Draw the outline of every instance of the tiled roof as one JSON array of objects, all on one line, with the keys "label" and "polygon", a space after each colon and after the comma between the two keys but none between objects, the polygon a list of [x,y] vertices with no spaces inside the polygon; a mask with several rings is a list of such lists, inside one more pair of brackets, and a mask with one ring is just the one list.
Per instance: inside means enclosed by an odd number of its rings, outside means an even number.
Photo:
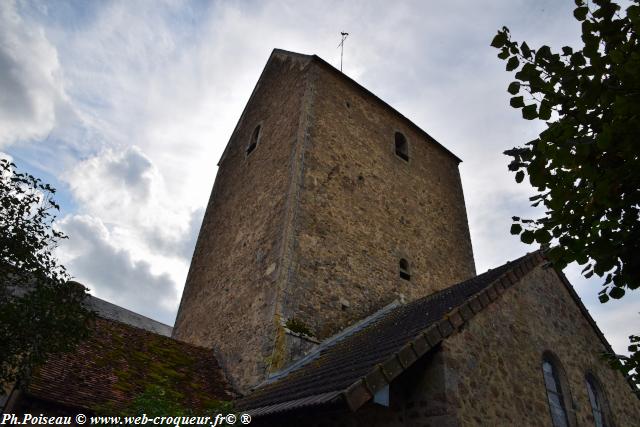
[{"label": "tiled roof", "polygon": [[345,399],[349,405],[354,410],[370,399],[376,392],[384,387],[420,357],[494,300],[507,287],[516,282],[526,273],[543,261],[542,256],[536,252],[475,277],[423,298],[395,308],[357,332],[332,345],[320,349],[317,354],[307,358],[308,362],[278,380],[260,387],[237,403],[237,407],[256,415],[264,415],[300,407],[299,403],[315,405]]},{"label": "tiled roof", "polygon": [[34,372],[27,390],[30,396],[73,408],[80,408],[96,412],[107,411],[112,414],[126,408],[142,393],[153,385],[165,388],[174,395],[178,395],[183,402],[176,402],[186,408],[205,409],[219,401],[230,401],[236,396],[220,367],[212,350],[195,346],[112,320],[97,318],[90,337],[68,353],[54,356]]}]

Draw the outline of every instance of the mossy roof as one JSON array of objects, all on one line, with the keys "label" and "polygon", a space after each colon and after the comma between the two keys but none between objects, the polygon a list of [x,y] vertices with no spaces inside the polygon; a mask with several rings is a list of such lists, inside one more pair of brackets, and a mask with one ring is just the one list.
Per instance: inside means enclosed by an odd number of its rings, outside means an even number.
[{"label": "mossy roof", "polygon": [[93,412],[122,410],[151,386],[159,386],[180,397],[182,407],[196,410],[211,407],[215,402],[232,400],[236,395],[216,359],[212,350],[195,346],[112,320],[96,318],[91,335],[71,352],[50,357],[46,363],[35,370],[27,390],[31,396],[68,407],[86,409]]}]

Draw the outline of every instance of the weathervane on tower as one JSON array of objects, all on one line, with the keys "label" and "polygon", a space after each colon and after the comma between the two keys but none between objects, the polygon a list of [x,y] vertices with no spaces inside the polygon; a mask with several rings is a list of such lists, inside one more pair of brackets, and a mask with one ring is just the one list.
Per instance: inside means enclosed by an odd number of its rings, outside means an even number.
[{"label": "weathervane on tower", "polygon": [[344,42],[348,36],[350,34],[346,32],[341,32],[341,41],[338,46],[339,47],[341,48],[341,55],[340,70],[342,73],[343,59],[343,54]]}]

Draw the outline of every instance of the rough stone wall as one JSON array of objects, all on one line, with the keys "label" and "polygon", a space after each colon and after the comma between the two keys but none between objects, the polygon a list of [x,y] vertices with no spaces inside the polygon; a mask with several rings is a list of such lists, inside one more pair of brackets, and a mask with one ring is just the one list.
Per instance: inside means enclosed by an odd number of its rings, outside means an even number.
[{"label": "rough stone wall", "polygon": [[452,407],[446,398],[443,360],[441,351],[435,349],[403,373],[391,384],[390,395],[390,406],[386,407],[369,401],[355,413],[343,407],[314,409],[306,408],[300,412],[254,419],[251,424],[262,427],[296,427],[300,426],[313,427],[440,427],[457,426],[455,414],[451,413]]},{"label": "rough stone wall", "polygon": [[585,382],[585,375],[589,370],[601,381],[613,418],[611,425],[620,426],[638,425],[640,418],[640,401],[633,395],[629,386],[620,373],[611,370],[599,355],[606,349],[554,271],[536,268],[519,283],[506,291],[501,298],[470,321],[467,327],[443,343],[447,373],[450,378],[447,391],[455,405],[461,425],[513,425],[552,426],[541,367],[543,352],[550,351],[557,357],[566,373],[573,405],[570,411],[575,425],[593,427],[594,423]]},{"label": "rough stone wall", "polygon": [[[236,386],[242,390],[264,378],[279,321],[275,319],[278,277],[287,215],[287,204],[294,165],[293,154],[298,136],[300,111],[306,84],[305,78],[308,59],[275,54],[265,69],[223,155],[193,256],[173,334],[175,338],[201,346],[212,347]],[[261,124],[261,135],[256,149],[247,157],[246,148],[257,124]]]},{"label": "rough stone wall", "polygon": [[[292,348],[282,324],[293,317],[308,325],[317,338],[323,339],[398,298],[415,299],[472,276],[475,271],[457,160],[372,96],[310,57],[276,52],[269,62],[223,156],[195,250],[173,336],[198,345],[213,347],[236,386],[243,390],[265,378],[265,370],[276,371],[303,354],[302,348]],[[408,163],[394,155],[394,131],[399,130],[408,138],[410,159]],[[244,151],[257,124],[262,124],[260,143],[248,158]],[[400,257],[410,260],[411,282],[399,279],[398,264]]]},{"label": "rough stone wall", "polygon": [[308,409],[300,413],[253,420],[257,426],[361,427],[447,427],[470,426],[552,426],[541,365],[543,352],[550,351],[559,359],[566,374],[571,400],[571,426],[593,426],[594,422],[585,382],[586,372],[594,374],[600,382],[609,408],[607,426],[636,426],[640,417],[640,403],[621,374],[610,369],[599,357],[605,347],[554,271],[537,267],[517,284],[509,288],[491,304],[400,376],[391,384],[390,407],[385,407],[369,402],[354,413],[345,409],[313,412]]},{"label": "rough stone wall", "polygon": [[[413,300],[473,276],[475,269],[457,160],[376,99],[316,62],[318,76],[315,80],[309,143],[305,150],[302,188],[295,225],[295,247],[292,263],[293,273],[287,285],[282,315],[295,317],[307,324],[321,340],[396,299]],[[409,141],[409,163],[395,155],[394,134],[401,131]],[[399,278],[399,258],[405,258],[410,261],[411,282]]]}]

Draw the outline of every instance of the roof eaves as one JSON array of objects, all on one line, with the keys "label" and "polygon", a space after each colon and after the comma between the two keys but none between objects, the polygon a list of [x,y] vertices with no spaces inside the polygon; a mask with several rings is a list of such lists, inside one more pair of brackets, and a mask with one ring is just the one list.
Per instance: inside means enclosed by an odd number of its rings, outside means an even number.
[{"label": "roof eaves", "polygon": [[356,381],[342,393],[350,409],[354,412],[367,402],[379,391],[388,385],[427,352],[439,345],[443,340],[457,331],[474,316],[495,301],[508,288],[516,283],[544,260],[540,252],[535,252],[524,258],[482,290],[445,315],[445,317],[435,324],[430,326],[383,363],[375,366],[368,374]]},{"label": "roof eaves", "polygon": [[251,417],[256,417],[275,414],[294,409],[298,409],[326,404],[336,402],[340,397],[340,391],[335,391],[309,396],[299,399],[282,402],[253,409],[246,411]]},{"label": "roof eaves", "polygon": [[409,368],[418,360],[428,352],[435,348],[446,338],[454,334],[466,323],[497,299],[510,287],[516,284],[527,274],[546,259],[538,251],[526,255],[481,290],[450,310],[443,318],[429,326],[382,363],[377,364],[367,374],[356,380],[344,389],[268,405],[247,411],[253,416],[260,416],[297,409],[303,407],[316,406],[343,399],[351,411],[356,411],[376,394]]}]

